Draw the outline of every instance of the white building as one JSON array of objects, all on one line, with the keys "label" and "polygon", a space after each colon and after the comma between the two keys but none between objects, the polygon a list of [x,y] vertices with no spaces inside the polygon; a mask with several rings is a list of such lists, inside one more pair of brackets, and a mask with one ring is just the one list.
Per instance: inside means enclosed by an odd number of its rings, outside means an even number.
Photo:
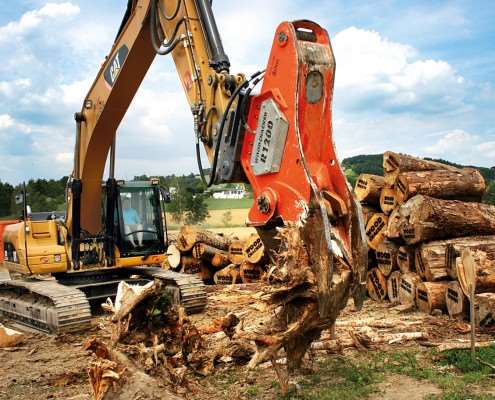
[{"label": "white building", "polygon": [[236,188],[234,189],[225,189],[217,191],[216,191],[211,195],[215,199],[242,199],[245,197],[246,193],[244,189],[242,188]]}]

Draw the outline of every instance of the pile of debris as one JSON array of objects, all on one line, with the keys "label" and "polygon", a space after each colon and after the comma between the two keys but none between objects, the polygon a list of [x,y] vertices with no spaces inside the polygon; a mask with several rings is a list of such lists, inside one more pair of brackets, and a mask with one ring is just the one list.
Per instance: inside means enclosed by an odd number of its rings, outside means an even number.
[{"label": "pile of debris", "polygon": [[243,240],[236,237],[229,237],[195,227],[186,225],[182,227],[176,239],[172,241],[167,250],[167,266],[174,270],[182,273],[198,275],[206,283],[224,284],[251,283],[261,281],[266,271],[268,257],[261,239],[255,232]]},{"label": "pile of debris", "polygon": [[[164,385],[175,393],[194,391],[194,377],[210,375],[218,364],[233,363],[253,368],[262,363],[272,363],[283,383],[287,374],[276,361],[284,357],[288,371],[297,369],[314,341],[334,325],[337,316],[347,303],[350,272],[344,265],[336,262],[332,287],[328,289],[328,317],[322,318],[319,312],[319,298],[321,291],[316,278],[318,272],[316,264],[312,263],[298,227],[279,228],[280,252],[271,270],[270,283],[254,283],[229,286],[228,291],[234,292],[242,289],[250,294],[236,295],[236,301],[241,306],[234,312],[226,312],[221,315],[211,315],[212,304],[205,311],[206,315],[186,316],[182,310],[173,306],[168,293],[163,290],[159,281],[151,282],[144,286],[133,287],[121,282],[115,304],[109,301],[103,307],[111,313],[110,324],[103,327],[104,331],[87,343],[86,348],[93,351],[94,359],[90,367],[90,379],[95,399],[111,398],[117,394],[119,399],[144,398],[163,398]],[[231,302],[222,299],[222,310],[226,310]],[[225,286],[212,286],[210,292],[222,290]],[[207,243],[205,237],[194,243]]]},{"label": "pile of debris", "polygon": [[495,235],[495,206],[480,203],[487,185],[479,171],[473,168],[458,168],[445,164],[387,151],[383,156],[384,177],[366,174],[359,176],[355,188],[356,197],[362,202],[370,255],[370,260],[367,284],[369,296],[379,302],[387,299],[393,303],[417,306],[420,310],[431,313],[435,310],[447,312],[450,316],[464,318],[468,312],[468,286],[465,278],[462,251],[471,251],[476,264],[477,277],[476,288],[476,308],[478,323],[484,325],[493,323],[495,316]]}]

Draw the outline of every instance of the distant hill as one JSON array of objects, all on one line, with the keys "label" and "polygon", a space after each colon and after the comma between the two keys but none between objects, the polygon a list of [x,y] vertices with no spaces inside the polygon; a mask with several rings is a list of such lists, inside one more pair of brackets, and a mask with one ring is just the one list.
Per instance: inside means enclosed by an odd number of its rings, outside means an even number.
[{"label": "distant hill", "polygon": [[[341,164],[344,169],[345,175],[353,187],[358,176],[362,173],[369,173],[383,176],[383,154],[371,154],[369,155],[360,155],[344,159]],[[487,186],[487,191],[482,201],[492,204],[495,204],[495,167],[491,168],[457,164],[446,160],[440,159],[426,158],[426,159],[443,163],[460,168],[465,167],[472,167],[478,169],[485,179]]]}]

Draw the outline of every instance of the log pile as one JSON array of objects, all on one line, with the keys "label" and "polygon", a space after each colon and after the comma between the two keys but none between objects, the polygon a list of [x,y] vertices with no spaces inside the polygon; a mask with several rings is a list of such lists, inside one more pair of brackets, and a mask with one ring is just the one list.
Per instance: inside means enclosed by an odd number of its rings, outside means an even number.
[{"label": "log pile", "polygon": [[376,301],[388,300],[392,303],[415,307],[427,313],[444,312],[455,318],[467,318],[469,311],[469,298],[468,285],[464,276],[461,254],[466,249],[471,251],[476,265],[476,316],[478,324],[484,326],[495,323],[495,206],[480,203],[487,185],[479,171],[473,168],[459,168],[446,164],[392,152],[385,152],[383,159],[384,177],[364,174],[358,178],[355,189],[356,196],[362,201],[365,226],[370,252],[370,260],[367,285],[369,296]]},{"label": "log pile", "polygon": [[188,225],[182,227],[175,242],[170,243],[167,252],[167,259],[166,267],[182,273],[198,275],[206,284],[225,284],[252,283],[261,281],[265,276],[268,257],[263,243],[260,237],[254,233],[242,240],[235,237],[229,237]]}]

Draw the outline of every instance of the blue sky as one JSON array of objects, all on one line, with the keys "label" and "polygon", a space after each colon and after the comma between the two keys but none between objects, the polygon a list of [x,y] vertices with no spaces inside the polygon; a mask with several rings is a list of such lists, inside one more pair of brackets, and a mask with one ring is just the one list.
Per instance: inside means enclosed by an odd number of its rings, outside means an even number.
[{"label": "blue sky", "polygon": [[[439,157],[467,164],[494,166],[495,160],[495,3],[491,1],[353,1],[251,0],[247,2],[214,0],[214,10],[234,72],[250,73],[265,66],[276,26],[280,21],[302,18],[312,19],[324,26],[331,34],[337,65],[334,105],[334,137],[340,158],[358,154],[394,150],[422,156]],[[57,178],[71,172],[75,128],[72,115],[81,107],[82,101],[111,45],[125,8],[126,0],[93,0],[3,0],[0,4],[0,179],[14,183],[34,177]],[[151,175],[196,172],[192,119],[170,58],[158,56],[119,129],[117,169],[120,177],[128,178],[145,173]]]}]

